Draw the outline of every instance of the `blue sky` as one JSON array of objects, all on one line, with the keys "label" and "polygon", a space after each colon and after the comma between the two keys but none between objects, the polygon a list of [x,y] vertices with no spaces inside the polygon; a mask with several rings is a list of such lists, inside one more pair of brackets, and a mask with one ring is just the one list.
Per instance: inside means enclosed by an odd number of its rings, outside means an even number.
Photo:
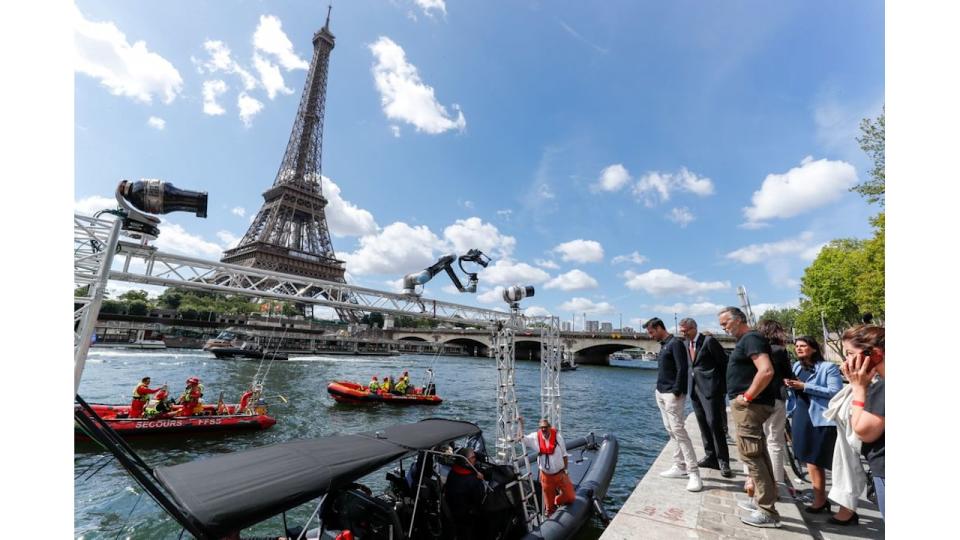
[{"label": "blue sky", "polygon": [[[855,143],[860,118],[878,116],[884,103],[884,4],[873,2],[464,2],[436,0],[335,1],[330,25],[337,41],[330,62],[323,154],[324,190],[336,254],[347,261],[350,282],[393,291],[401,275],[424,267],[443,253],[479,247],[496,259],[481,275],[478,296],[455,295],[443,275],[427,286],[427,296],[474,305],[502,307],[495,287],[519,283],[536,285],[536,296],[525,303],[530,313],[603,320],[634,326],[651,317],[692,316],[713,329],[719,306],[737,304],[736,286],[746,285],[756,310],[796,303],[802,271],[823,244],[836,237],[869,237],[868,217],[878,212],[847,188],[865,179],[871,164]],[[296,112],[312,50],[310,39],[326,17],[326,2],[186,1],[150,3],[79,1],[75,3],[75,200],[81,210],[103,208],[121,178],[161,178],[180,187],[209,191],[209,217],[202,221],[183,213],[166,215],[158,244],[164,249],[213,258],[243,235],[275,178]]]}]

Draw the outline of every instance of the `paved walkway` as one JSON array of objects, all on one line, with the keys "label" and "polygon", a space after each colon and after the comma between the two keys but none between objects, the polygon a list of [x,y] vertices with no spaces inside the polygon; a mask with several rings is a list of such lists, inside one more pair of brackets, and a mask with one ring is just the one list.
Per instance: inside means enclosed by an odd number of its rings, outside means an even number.
[{"label": "paved walkway", "polygon": [[[711,540],[748,539],[792,540],[806,538],[827,540],[860,539],[884,539],[884,526],[876,505],[861,497],[860,526],[844,527],[827,523],[828,514],[807,514],[802,511],[804,503],[794,500],[785,488],[781,488],[781,498],[777,505],[783,525],[778,529],[755,528],[741,523],[740,516],[744,511],[738,508],[737,501],[748,499],[742,488],[746,478],[735,445],[730,445],[731,466],[736,475],[732,479],[723,478],[718,470],[700,469],[705,488],[697,494],[686,491],[686,479],[661,478],[658,474],[672,466],[672,451],[668,444],[602,535],[601,540],[643,539],[648,540],[676,540],[682,538]],[[698,458],[703,456],[700,431],[694,415],[690,414],[685,422]],[[788,469],[788,479],[800,494],[810,491],[810,484],[801,481]],[[736,433],[731,422],[730,433]]]}]

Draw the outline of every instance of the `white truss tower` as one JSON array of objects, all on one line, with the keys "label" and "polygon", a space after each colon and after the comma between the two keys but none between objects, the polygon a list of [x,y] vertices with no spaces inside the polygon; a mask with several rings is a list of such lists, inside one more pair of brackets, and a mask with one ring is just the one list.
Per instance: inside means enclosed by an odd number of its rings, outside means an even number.
[{"label": "white truss tower", "polygon": [[114,222],[74,215],[74,261],[75,267],[74,328],[75,394],[78,390],[81,378],[102,301],[105,295],[105,290],[109,275],[108,271],[112,263],[118,241],[120,226],[119,220]]},{"label": "white truss tower", "polygon": [[512,467],[516,473],[526,523],[528,532],[540,524],[540,511],[529,461],[522,440],[519,421],[519,411],[515,389],[515,331],[522,326],[522,320],[517,308],[513,307],[510,320],[499,325],[493,339],[493,348],[498,373],[497,403],[496,459],[498,463]]},{"label": "white truss tower", "polygon": [[564,352],[560,336],[560,321],[558,317],[546,317],[541,330],[541,417],[548,419],[553,427],[561,431],[561,411],[560,378],[561,364]]}]

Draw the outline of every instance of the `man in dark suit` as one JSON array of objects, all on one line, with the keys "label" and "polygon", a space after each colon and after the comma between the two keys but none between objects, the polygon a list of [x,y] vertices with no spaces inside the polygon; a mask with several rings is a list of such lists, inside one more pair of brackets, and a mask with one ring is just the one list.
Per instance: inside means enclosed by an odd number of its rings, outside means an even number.
[{"label": "man in dark suit", "polygon": [[732,477],[729,462],[729,453],[726,441],[726,431],[727,419],[725,402],[727,355],[719,341],[712,336],[699,333],[696,321],[690,318],[684,318],[679,323],[679,332],[683,337],[690,366],[688,380],[688,392],[701,432],[705,453],[705,457],[698,462],[699,467],[719,469],[723,477]]}]

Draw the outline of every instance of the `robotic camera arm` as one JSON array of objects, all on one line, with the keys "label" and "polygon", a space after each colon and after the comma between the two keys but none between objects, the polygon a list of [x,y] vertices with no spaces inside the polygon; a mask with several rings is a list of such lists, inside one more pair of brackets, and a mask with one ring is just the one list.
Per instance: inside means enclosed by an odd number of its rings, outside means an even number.
[{"label": "robotic camera arm", "polygon": [[[403,279],[403,294],[418,296],[422,293],[422,286],[428,282],[441,271],[445,271],[460,292],[475,293],[477,288],[478,280],[476,272],[469,272],[463,267],[463,262],[471,262],[486,268],[491,259],[478,250],[472,249],[458,258],[455,254],[447,254],[443,256],[435,263],[422,271],[406,275]],[[458,260],[458,265],[467,277],[467,286],[463,285],[452,266],[453,261]],[[420,291],[416,290],[419,285]]]},{"label": "robotic camera arm", "polygon": [[180,189],[169,183],[156,179],[143,179],[135,182],[123,179],[116,189],[116,198],[120,206],[120,210],[110,211],[123,220],[122,228],[136,238],[150,237],[155,238],[159,235],[158,226],[160,221],[157,217],[147,214],[164,214],[177,211],[195,212],[197,217],[205,218],[207,213],[207,193]]}]

